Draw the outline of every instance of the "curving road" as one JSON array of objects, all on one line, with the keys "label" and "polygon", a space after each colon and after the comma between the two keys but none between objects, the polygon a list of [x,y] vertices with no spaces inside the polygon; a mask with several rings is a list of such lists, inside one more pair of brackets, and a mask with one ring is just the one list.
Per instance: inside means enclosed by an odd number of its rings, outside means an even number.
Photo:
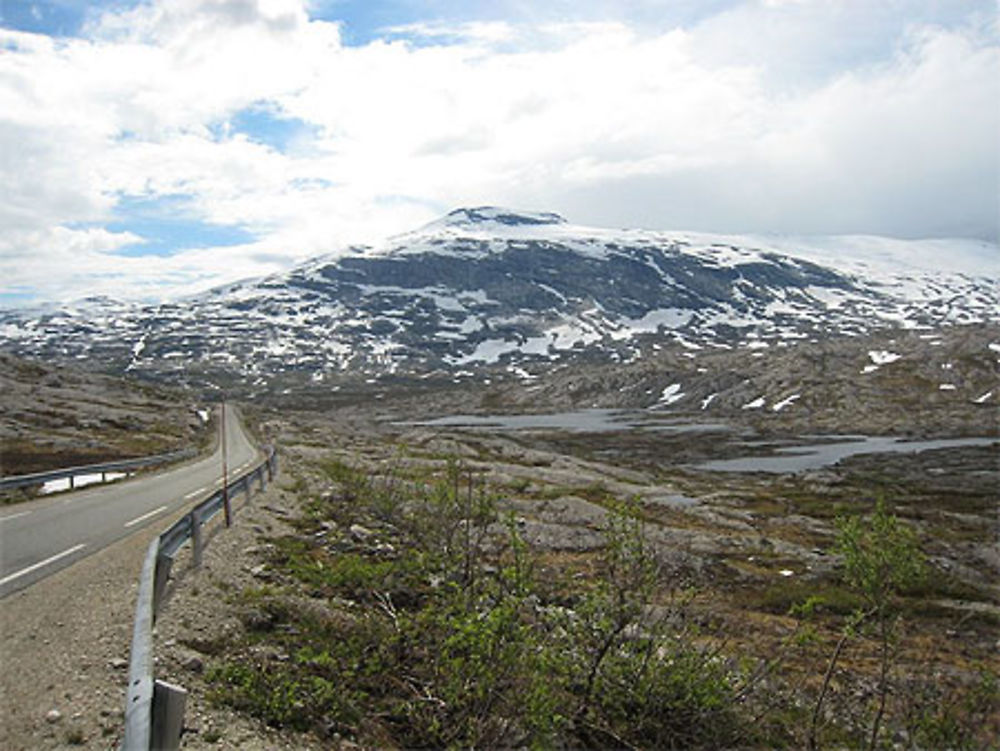
[{"label": "curving road", "polygon": [[[221,441],[213,454],[206,458],[183,464],[153,475],[143,475],[126,481],[83,489],[9,507],[0,512],[0,599],[37,581],[155,521],[165,522],[173,512],[190,505],[221,485],[222,467]],[[225,430],[230,477],[248,468],[259,454],[232,408],[225,410],[226,420]]]}]

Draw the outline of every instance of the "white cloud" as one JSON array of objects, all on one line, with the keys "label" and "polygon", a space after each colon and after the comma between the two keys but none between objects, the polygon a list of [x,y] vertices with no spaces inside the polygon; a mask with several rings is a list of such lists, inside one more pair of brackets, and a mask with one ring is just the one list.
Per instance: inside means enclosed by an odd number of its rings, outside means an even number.
[{"label": "white cloud", "polygon": [[[998,118],[994,103],[1000,93],[1000,43],[987,3],[956,2],[951,17],[929,0],[887,3],[815,1],[734,3],[681,27],[643,27],[626,19],[595,22],[597,5],[583,2],[579,20],[405,24],[360,47],[344,46],[339,24],[310,20],[303,0],[162,0],[95,17],[82,38],[58,40],[0,29],[0,266],[9,289],[31,287],[44,297],[65,297],[92,291],[149,294],[276,270],[284,263],[407,229],[457,205],[492,203],[562,211],[581,223],[724,231],[997,236]],[[117,251],[136,236],[102,229],[123,197],[154,199],[182,195],[188,218],[247,229],[258,239],[235,248],[189,248],[170,257],[126,258]],[[284,152],[256,141],[231,127],[237,112],[262,103],[274,115],[301,120],[309,128]],[[636,18],[661,12],[654,1],[625,4]]]}]

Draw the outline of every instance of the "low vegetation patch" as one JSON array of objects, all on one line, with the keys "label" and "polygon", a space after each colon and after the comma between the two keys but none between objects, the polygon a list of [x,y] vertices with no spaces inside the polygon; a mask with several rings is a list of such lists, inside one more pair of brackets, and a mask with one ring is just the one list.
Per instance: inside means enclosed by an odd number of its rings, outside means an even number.
[{"label": "low vegetation patch", "polygon": [[212,698],[280,727],[387,748],[624,748],[675,749],[844,747],[987,748],[996,719],[996,680],[985,668],[978,683],[935,697],[933,684],[898,672],[907,594],[925,587],[924,562],[907,527],[879,505],[871,515],[859,509],[837,521],[837,548],[848,564],[839,572],[810,580],[784,579],[739,593],[730,602],[781,624],[777,638],[755,655],[710,604],[711,593],[678,589],[650,536],[639,504],[618,502],[602,485],[572,489],[610,510],[603,523],[604,547],[595,553],[560,553],[532,551],[521,536],[523,520],[503,513],[498,499],[475,471],[454,461],[376,470],[329,458],[317,470],[334,491],[310,495],[296,535],[270,540],[266,584],[232,596],[243,614],[244,633],[237,644],[214,658],[208,673]]}]

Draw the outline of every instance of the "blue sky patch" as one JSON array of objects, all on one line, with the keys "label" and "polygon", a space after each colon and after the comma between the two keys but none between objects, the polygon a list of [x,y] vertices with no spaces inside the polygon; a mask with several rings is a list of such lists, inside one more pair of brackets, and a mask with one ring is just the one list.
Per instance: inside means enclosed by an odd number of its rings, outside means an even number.
[{"label": "blue sky patch", "polygon": [[8,291],[0,290],[0,309],[5,308],[12,308],[26,305],[36,301],[39,297],[37,291],[25,285],[15,285]]},{"label": "blue sky patch", "polygon": [[296,140],[304,140],[316,133],[316,129],[301,119],[285,117],[275,112],[273,108],[265,103],[258,103],[237,112],[224,124],[219,124],[212,130],[217,137],[224,136],[228,130],[229,134],[242,133],[250,140],[270,147],[284,154]]},{"label": "blue sky patch", "polygon": [[256,236],[239,226],[210,224],[191,215],[189,196],[176,195],[157,198],[136,198],[124,197],[120,199],[115,212],[117,219],[102,225],[110,232],[130,232],[144,238],[145,242],[121,247],[116,254],[129,257],[154,256],[170,256],[190,248],[228,246],[250,243],[256,240]]},{"label": "blue sky patch", "polygon": [[15,0],[8,2],[4,0],[0,5],[0,26],[5,28],[60,37],[73,36],[78,33],[87,15],[89,3],[84,0]]}]

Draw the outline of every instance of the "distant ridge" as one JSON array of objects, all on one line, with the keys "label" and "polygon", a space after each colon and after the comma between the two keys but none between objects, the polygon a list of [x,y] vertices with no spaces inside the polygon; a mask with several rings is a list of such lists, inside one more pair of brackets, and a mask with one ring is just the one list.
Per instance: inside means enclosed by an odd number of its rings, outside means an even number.
[{"label": "distant ridge", "polygon": [[168,379],[269,388],[279,380],[321,385],[325,379],[440,376],[467,377],[485,369],[527,378],[546,364],[581,357],[598,362],[635,362],[661,347],[737,350],[835,336],[857,336],[881,329],[911,329],[1000,320],[1000,255],[995,246],[967,241],[908,241],[874,237],[778,238],[595,228],[571,224],[557,214],[482,206],[457,209],[432,223],[379,244],[312,259],[286,272],[230,284],[184,299],[183,304],[135,305],[100,298],[54,310],[0,311],[1,346],[19,354],[100,361],[107,369]]}]

